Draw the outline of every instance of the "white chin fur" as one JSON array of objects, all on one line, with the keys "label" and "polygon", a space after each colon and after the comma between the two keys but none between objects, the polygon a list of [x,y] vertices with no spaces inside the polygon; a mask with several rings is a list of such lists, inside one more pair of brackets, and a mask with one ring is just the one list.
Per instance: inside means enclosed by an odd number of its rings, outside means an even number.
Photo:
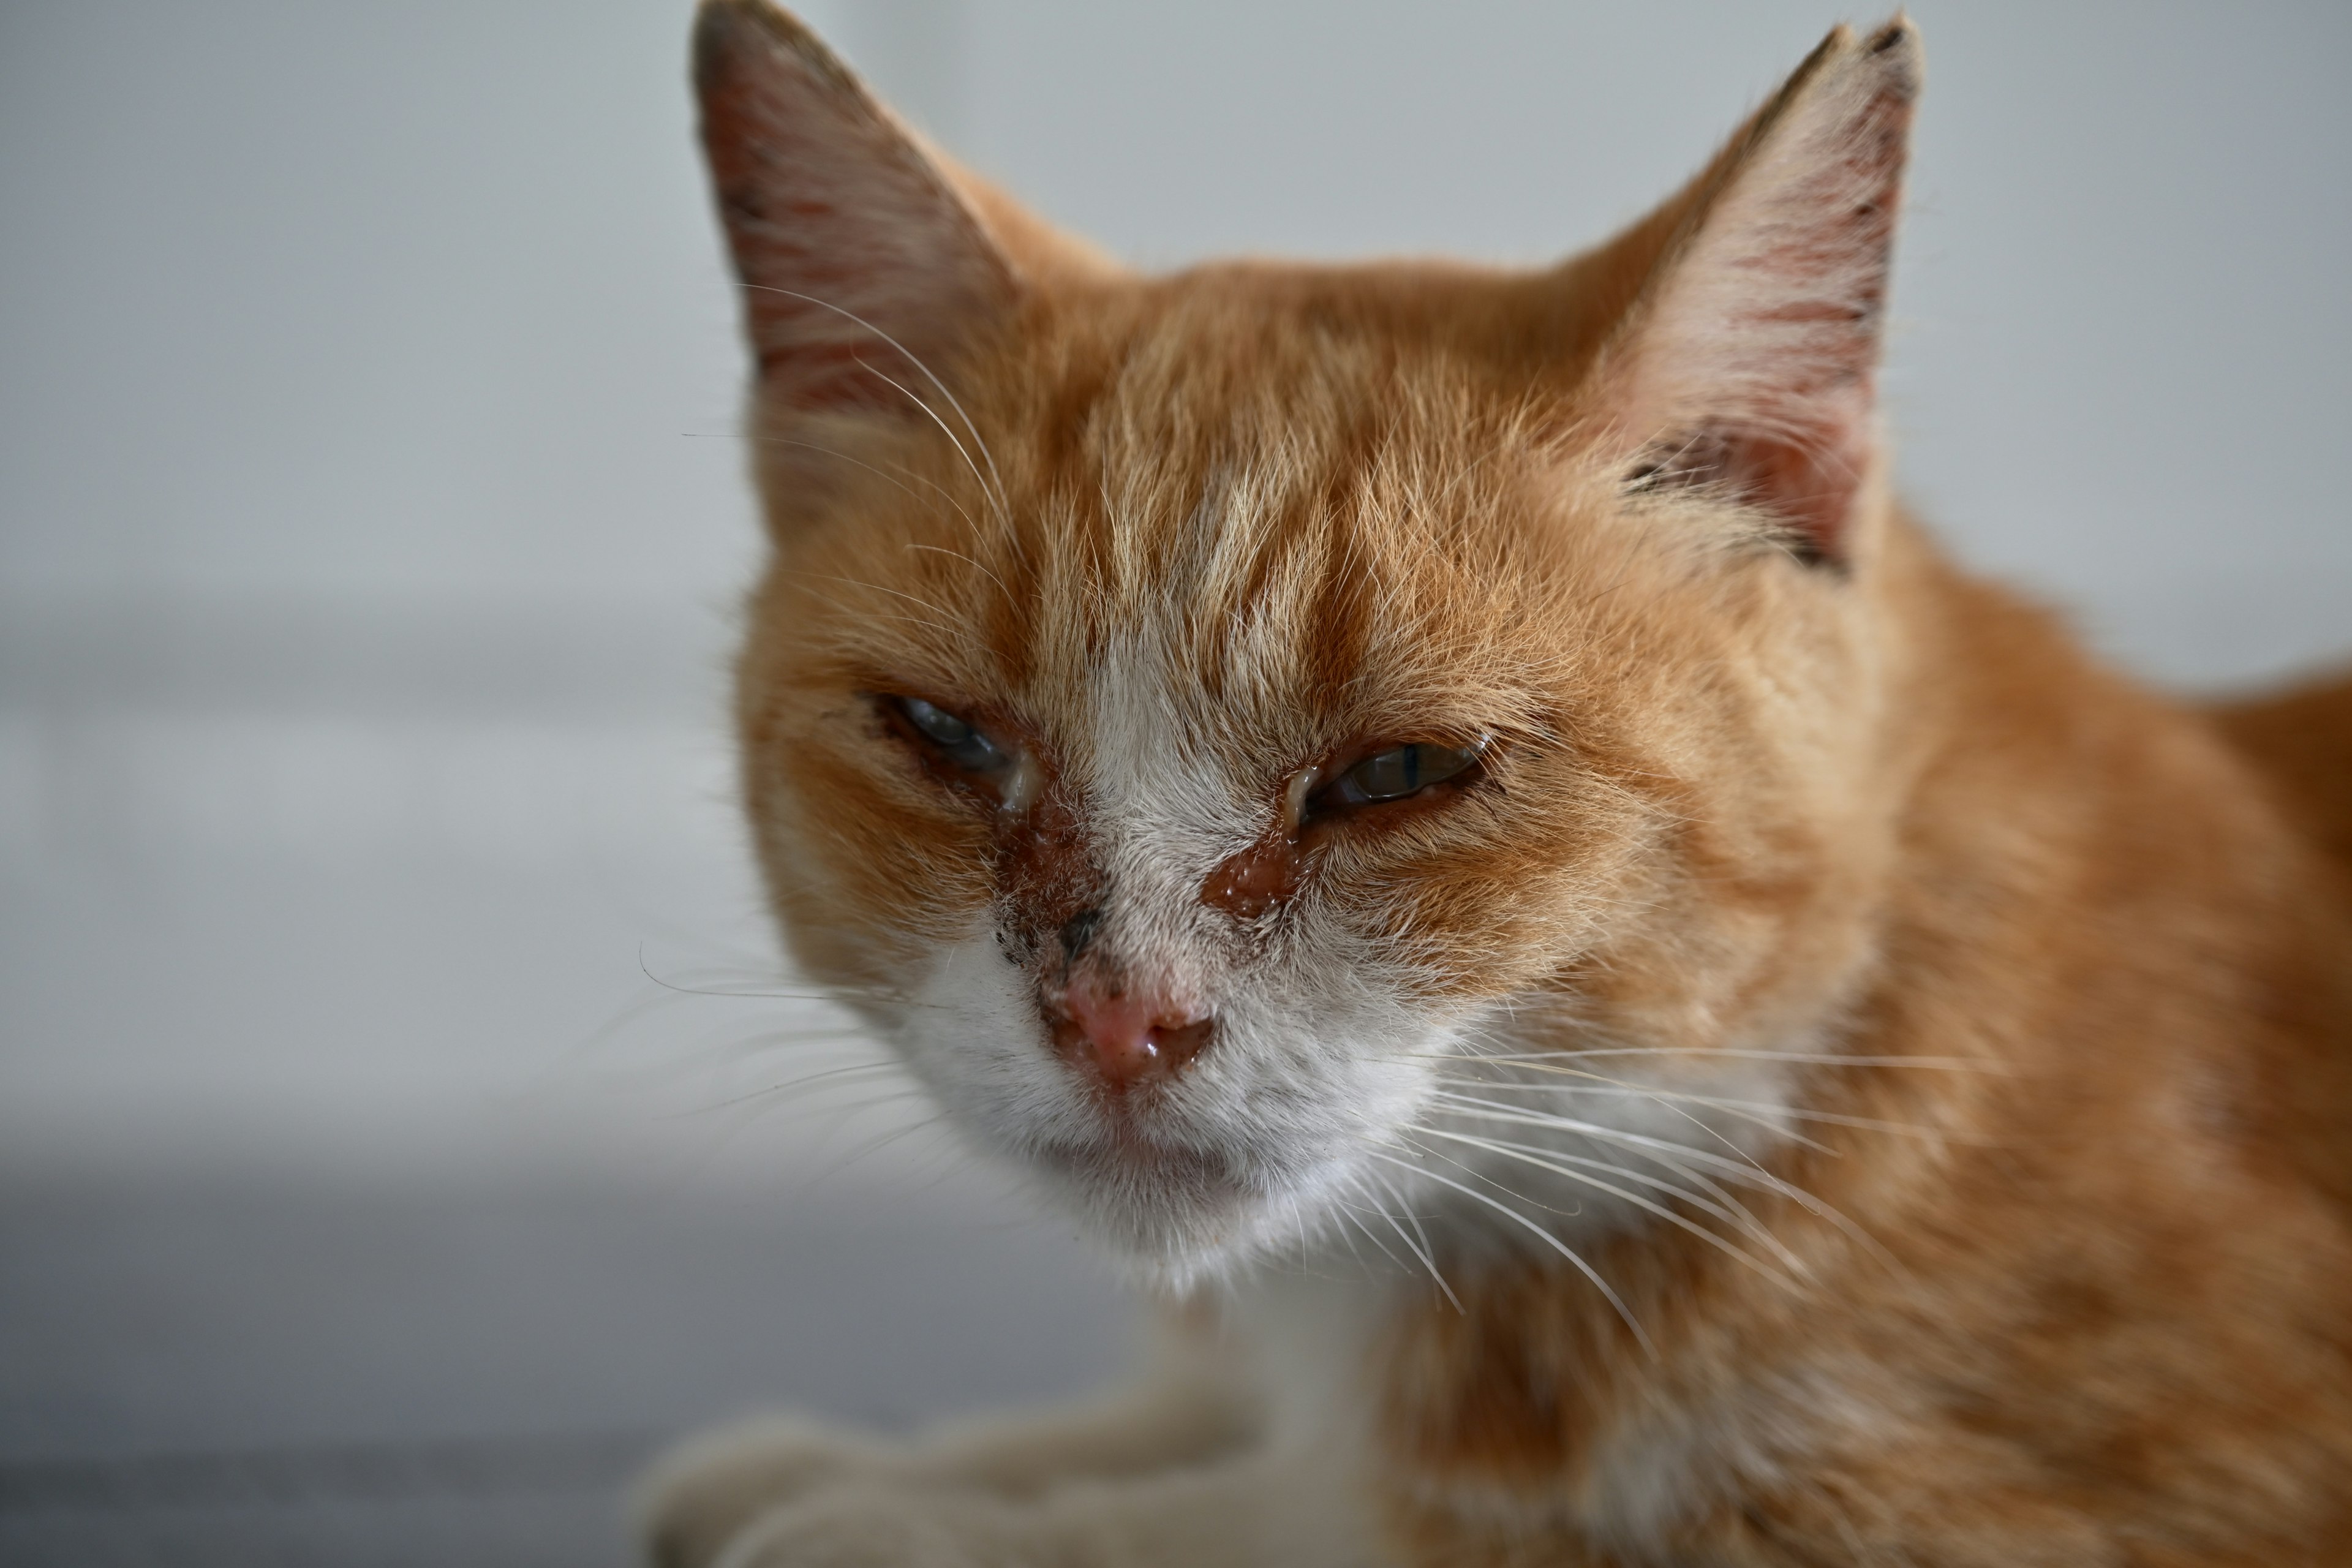
[{"label": "white chin fur", "polygon": [[1310,1245],[1331,1227],[1333,1204],[1361,1171],[1364,1148],[1389,1141],[1421,1108],[1444,1037],[1409,1016],[1402,1006],[1365,994],[1313,996],[1307,1015],[1326,1021],[1313,1032],[1244,1005],[1221,1006],[1218,1040],[1186,1073],[1127,1116],[1112,1112],[1048,1047],[1025,969],[1004,961],[991,931],[980,931],[945,950],[892,1031],[893,1043],[969,1140],[1020,1166],[1138,1271],[1171,1283],[1226,1272],[1247,1260]]},{"label": "white chin fur", "polygon": [[[946,948],[890,1033],[897,1047],[969,1140],[1019,1167],[1142,1281],[1176,1289],[1233,1275],[1256,1262],[1357,1251],[1360,1237],[1409,1268],[1481,1248],[1536,1245],[1529,1223],[1569,1244],[1648,1221],[1668,1192],[1753,1185],[1747,1162],[1785,1134],[1791,1073],[1781,1063],[1728,1057],[1664,1065],[1613,1055],[1565,1077],[1478,1059],[1532,1048],[1512,1041],[1503,1008],[1479,1031],[1374,992],[1358,978],[1313,986],[1295,970],[1242,989],[1289,996],[1280,1010],[1229,998],[1219,1005],[1219,1038],[1184,1074],[1127,1115],[1114,1113],[1049,1049],[1025,968],[1006,962],[989,929]],[[1311,972],[1356,978],[1366,966],[1321,962]],[[1493,1089],[1462,1088],[1475,1075]]]}]

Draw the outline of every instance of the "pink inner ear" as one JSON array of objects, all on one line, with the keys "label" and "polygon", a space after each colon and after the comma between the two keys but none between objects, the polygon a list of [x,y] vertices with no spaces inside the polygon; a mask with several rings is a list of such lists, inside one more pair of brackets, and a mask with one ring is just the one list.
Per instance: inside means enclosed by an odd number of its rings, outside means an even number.
[{"label": "pink inner ear", "polygon": [[1867,378],[1835,394],[1824,394],[1810,401],[1813,411],[1831,416],[1843,408],[1849,416],[1806,429],[1731,426],[1680,434],[1659,444],[1631,475],[1633,489],[1645,491],[1702,487],[1723,497],[1769,511],[1789,526],[1793,551],[1806,561],[1838,562],[1855,494],[1871,455],[1870,390]]},{"label": "pink inner ear", "polygon": [[704,147],[738,274],[764,393],[773,404],[808,408],[884,409],[921,419],[915,395],[928,395],[924,365],[937,371],[979,324],[1003,309],[1013,289],[1010,268],[946,177],[919,145],[810,35],[764,6],[706,6],[698,37],[697,71]]},{"label": "pink inner ear", "polygon": [[1851,49],[1792,88],[1792,95],[1706,205],[1696,229],[1656,282],[1650,305],[1622,348],[1617,392],[1622,428],[1647,451],[1641,488],[1705,484],[1777,516],[1825,561],[1843,559],[1858,488],[1869,466],[1874,439],[1874,387],[1908,121],[1916,88],[1916,59],[1904,48]]},{"label": "pink inner ear", "polygon": [[1812,558],[1840,560],[1864,455],[1858,432],[1837,447],[1760,441],[1754,462],[1758,472],[1757,485],[1769,510],[1788,520],[1806,547],[1799,552]]}]

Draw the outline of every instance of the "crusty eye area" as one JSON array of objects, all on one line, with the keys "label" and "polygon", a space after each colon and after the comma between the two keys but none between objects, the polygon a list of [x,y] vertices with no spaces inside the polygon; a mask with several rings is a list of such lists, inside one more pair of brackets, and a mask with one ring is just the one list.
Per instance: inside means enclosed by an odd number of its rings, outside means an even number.
[{"label": "crusty eye area", "polygon": [[882,705],[897,729],[920,750],[935,773],[993,797],[1007,810],[1024,809],[1035,795],[1037,769],[1027,751],[996,737],[970,720],[923,698],[903,696],[882,699]]}]

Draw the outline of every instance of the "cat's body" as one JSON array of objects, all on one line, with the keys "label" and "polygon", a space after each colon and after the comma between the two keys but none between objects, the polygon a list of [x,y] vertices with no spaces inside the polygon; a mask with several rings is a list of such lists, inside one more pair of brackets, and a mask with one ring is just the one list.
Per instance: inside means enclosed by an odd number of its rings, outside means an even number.
[{"label": "cat's body", "polygon": [[749,0],[706,5],[697,58],[707,140],[763,371],[755,419],[775,551],[739,676],[747,796],[775,903],[802,966],[861,1007],[981,1145],[1022,1162],[1171,1301],[1166,1365],[1110,1405],[891,1446],[789,1425],[715,1438],[669,1465],[653,1491],[654,1541],[667,1564],[2294,1563],[2352,1559],[2352,896],[2333,863],[2340,694],[2205,718],[2099,669],[2050,618],[1957,573],[1888,499],[1869,394],[1917,47],[1905,26],[1831,39],[1693,185],[1618,241],[1549,273],[1241,264],[1140,279],[1049,230],[908,138],[796,26]]}]

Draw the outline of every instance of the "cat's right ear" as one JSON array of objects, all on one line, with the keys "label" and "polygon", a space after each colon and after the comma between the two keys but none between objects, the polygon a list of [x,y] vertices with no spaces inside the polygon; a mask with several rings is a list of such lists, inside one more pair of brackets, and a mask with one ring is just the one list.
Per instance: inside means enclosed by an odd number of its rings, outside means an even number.
[{"label": "cat's right ear", "polygon": [[1024,287],[1014,267],[945,168],[802,23],[764,0],[703,0],[692,51],[703,145],[743,299],[744,322],[757,363],[761,400],[769,416],[837,414],[928,422],[944,390],[937,382],[973,340],[1003,325]]},{"label": "cat's right ear", "polygon": [[1687,487],[1745,504],[1803,559],[1841,563],[1851,556],[1866,486],[1879,468],[1875,384],[1907,134],[1922,72],[1916,29],[1900,16],[1865,37],[1837,28],[1688,187],[1580,267],[1619,323],[1592,379],[1629,480],[1652,490]]}]

